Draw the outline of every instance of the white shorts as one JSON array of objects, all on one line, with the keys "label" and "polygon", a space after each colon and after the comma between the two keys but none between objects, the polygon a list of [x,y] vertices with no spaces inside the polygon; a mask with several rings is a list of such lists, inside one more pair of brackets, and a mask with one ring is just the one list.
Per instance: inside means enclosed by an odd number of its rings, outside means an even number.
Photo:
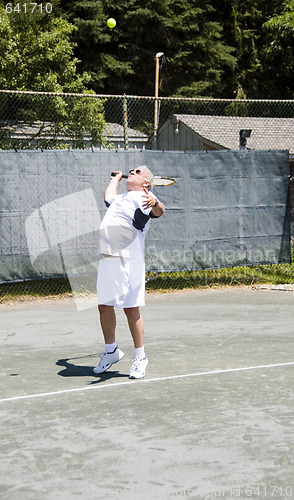
[{"label": "white shorts", "polygon": [[145,305],[145,263],[134,259],[129,259],[118,257],[108,257],[102,256],[98,267],[97,288],[98,304],[113,306],[119,308],[141,307]]}]

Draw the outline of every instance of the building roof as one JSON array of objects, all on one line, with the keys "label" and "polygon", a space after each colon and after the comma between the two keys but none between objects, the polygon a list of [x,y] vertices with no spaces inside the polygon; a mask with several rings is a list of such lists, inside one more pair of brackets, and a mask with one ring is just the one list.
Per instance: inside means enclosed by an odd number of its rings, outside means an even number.
[{"label": "building roof", "polygon": [[[124,136],[124,127],[121,125],[117,123],[107,123],[107,127],[105,132],[102,134],[107,137],[108,137],[109,140],[114,139],[123,138]],[[134,139],[138,139],[142,141],[148,142],[148,135],[145,134],[137,130],[130,128],[128,128],[128,137],[133,141]]]},{"label": "building roof", "polygon": [[[2,121],[0,123],[0,127],[4,127],[9,130],[12,138],[15,139],[29,140],[48,139],[52,138],[52,126],[55,124],[48,122],[43,122],[37,121],[32,124],[29,124],[25,122]],[[107,138],[110,142],[113,140],[124,140],[124,127],[117,123],[107,123],[106,129],[103,133],[103,136]],[[136,141],[143,142],[148,142],[148,135],[132,128],[128,128],[128,135],[129,141],[136,142]],[[56,139],[62,141],[67,140],[71,140],[66,133],[59,133]],[[90,137],[85,133],[85,139],[90,141]]]},{"label": "building roof", "polygon": [[227,149],[239,150],[239,131],[243,129],[247,129],[251,130],[251,135],[247,140],[247,149],[260,149],[264,150],[268,149],[289,150],[290,154],[294,154],[294,118],[278,118],[242,117],[199,115],[176,114],[172,116],[183,123],[193,131],[210,141],[218,144]]}]

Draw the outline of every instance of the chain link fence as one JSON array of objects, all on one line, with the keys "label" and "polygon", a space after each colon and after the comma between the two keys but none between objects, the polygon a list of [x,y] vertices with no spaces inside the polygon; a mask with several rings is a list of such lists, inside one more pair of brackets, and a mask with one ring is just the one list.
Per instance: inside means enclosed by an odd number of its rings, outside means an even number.
[{"label": "chain link fence", "polygon": [[[294,155],[294,100],[246,100],[151,97],[99,95],[89,94],[70,94],[0,91],[0,149],[10,149],[119,148],[130,149],[134,148],[175,150],[216,149],[238,149],[243,146],[253,149],[287,149]],[[172,135],[167,142],[165,130],[172,124]],[[187,140],[189,132],[191,137],[203,138],[197,144]],[[181,124],[187,142],[177,140],[181,135]],[[239,135],[242,130],[247,130],[249,135]]]},{"label": "chain link fence", "polygon": [[[82,94],[68,94],[7,91],[0,90],[0,150],[45,149],[144,149],[182,151],[230,149],[278,149],[289,150],[291,174],[291,179],[293,175],[294,141],[294,100],[245,100],[186,98],[149,97]],[[175,273],[149,273],[146,277],[147,289],[168,289],[229,284],[252,284],[261,282],[294,283],[293,266],[287,264],[275,266],[261,266],[254,268],[221,269]],[[0,296],[9,296],[10,293],[48,295],[70,292],[69,284],[66,278],[55,280],[40,280],[0,284]],[[291,189],[291,204],[293,208],[293,189]]]}]

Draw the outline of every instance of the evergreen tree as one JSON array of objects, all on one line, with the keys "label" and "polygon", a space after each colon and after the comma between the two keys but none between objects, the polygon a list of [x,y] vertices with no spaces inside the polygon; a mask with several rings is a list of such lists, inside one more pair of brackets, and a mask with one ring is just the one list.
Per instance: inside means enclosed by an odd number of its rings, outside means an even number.
[{"label": "evergreen tree", "polygon": [[237,98],[278,98],[288,96],[293,96],[294,85],[291,70],[293,66],[293,32],[290,27],[291,21],[287,20],[293,11],[293,0],[284,4],[284,0],[274,0],[267,2],[260,0],[211,0],[215,9],[215,16],[223,27],[223,35],[224,41],[227,45],[235,48],[237,59],[236,71],[231,81],[231,90]]},{"label": "evergreen tree", "polygon": [[253,76],[260,64],[258,44],[259,36],[263,20],[261,8],[264,3],[262,0],[213,0],[216,14],[222,25],[224,30],[224,37],[225,43],[235,48],[235,54],[237,58],[237,63],[233,77],[231,81],[231,91],[236,98],[253,97],[256,86],[256,82]]},{"label": "evergreen tree", "polygon": [[261,50],[261,58],[263,62],[263,70],[261,75],[260,84],[263,92],[266,92],[268,96],[278,99],[294,99],[294,4],[294,0],[288,0],[284,5],[283,10],[269,19],[263,26],[264,40],[264,44]]},{"label": "evergreen tree", "polygon": [[[211,95],[221,95],[224,91],[224,76],[226,71],[232,72],[235,62],[231,48],[222,43],[222,29],[219,23],[212,19],[213,7],[204,0],[199,0],[196,6],[193,0],[119,0],[114,4],[107,0],[103,2],[75,0],[64,2],[63,7],[68,19],[79,29],[74,35],[77,46],[76,56],[82,60],[82,68],[91,75],[91,87],[97,92],[115,93],[120,94],[154,95],[154,55],[160,51],[164,52],[168,66],[161,84],[161,95],[183,95],[188,96]],[[111,30],[106,26],[107,17],[114,17],[117,22],[116,28]]]}]

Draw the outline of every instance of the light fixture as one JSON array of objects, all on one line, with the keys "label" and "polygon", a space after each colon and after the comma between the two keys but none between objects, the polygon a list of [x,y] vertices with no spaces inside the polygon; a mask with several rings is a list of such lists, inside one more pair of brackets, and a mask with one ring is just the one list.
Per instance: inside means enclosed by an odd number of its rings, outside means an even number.
[{"label": "light fixture", "polygon": [[245,149],[246,147],[247,142],[247,138],[249,138],[251,134],[252,129],[243,129],[239,131],[239,135],[240,139],[239,143],[240,149]]}]

